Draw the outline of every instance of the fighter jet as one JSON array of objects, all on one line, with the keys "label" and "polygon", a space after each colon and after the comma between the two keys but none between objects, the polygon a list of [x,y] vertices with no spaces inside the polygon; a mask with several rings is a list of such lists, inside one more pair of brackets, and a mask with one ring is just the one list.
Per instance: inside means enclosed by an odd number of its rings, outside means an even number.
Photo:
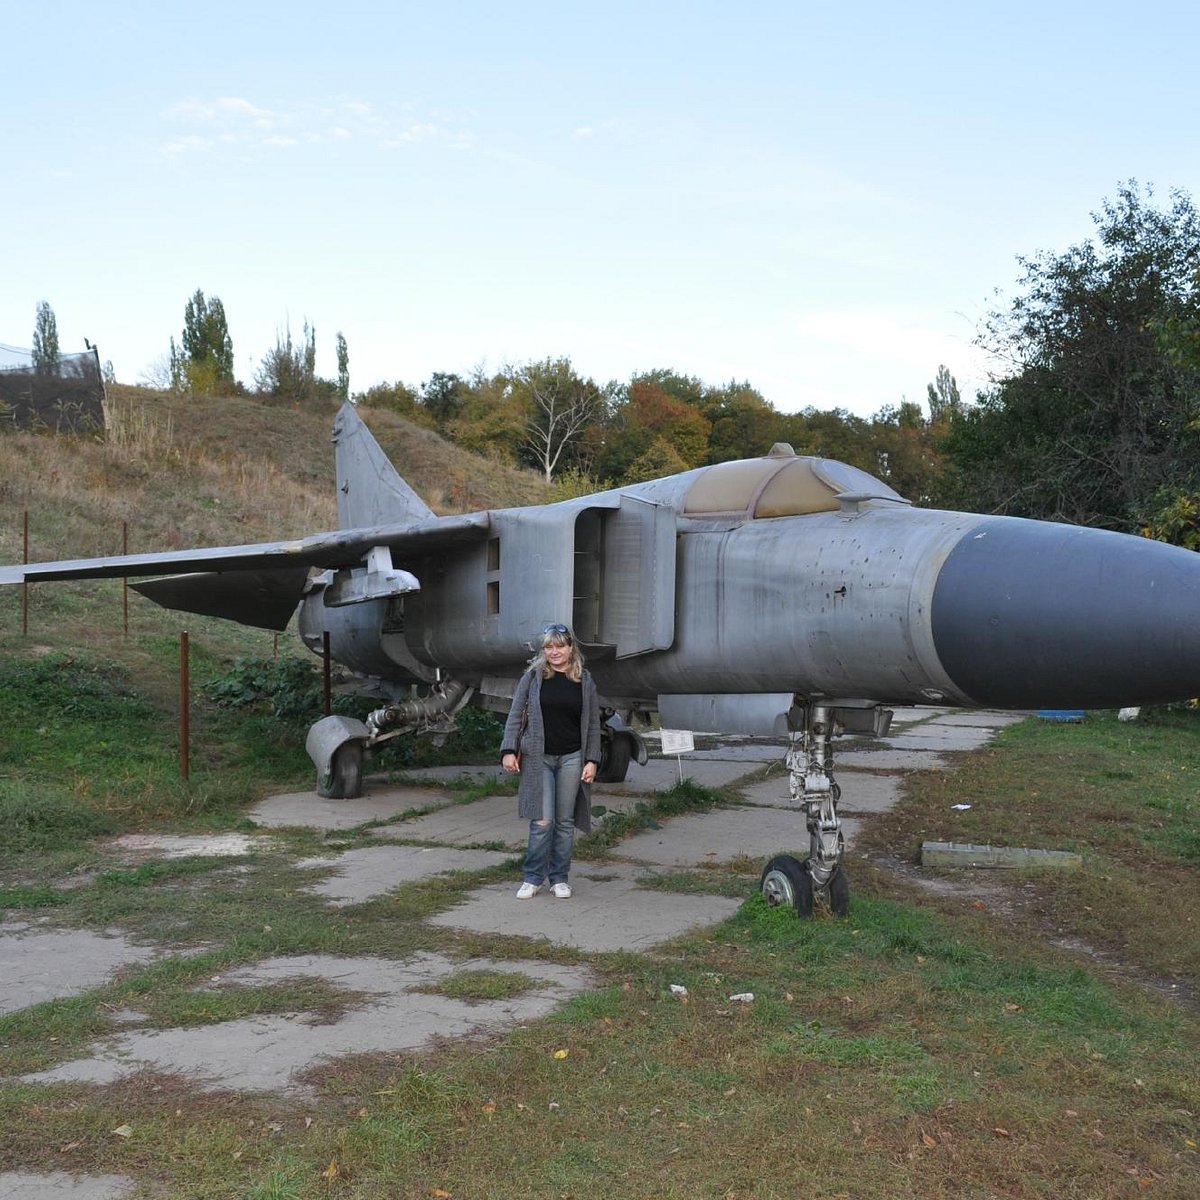
[{"label": "fighter jet", "polygon": [[339,666],[339,686],[380,700],[365,722],[334,715],[315,723],[306,741],[322,795],[347,798],[359,794],[364,755],[391,737],[447,732],[464,704],[505,712],[517,681],[547,622],[571,624],[601,692],[605,722],[601,780],[623,779],[630,760],[647,761],[638,726],[657,713],[664,728],[787,736],[789,788],[808,825],[809,857],[775,856],[763,871],[761,888],[768,901],[809,913],[818,894],[843,915],[849,900],[831,740],[840,733],[885,736],[896,705],[928,704],[1011,709],[1104,708],[1182,700],[1200,692],[1200,555],[1147,539],[1064,524],[917,508],[881,481],[854,467],[777,444],[766,454],[552,504],[438,517],[397,473],[353,405],[345,404],[334,424],[339,529],[291,541],[0,567],[0,584],[77,578],[157,576],[132,586],[160,605],[282,631],[295,615],[303,643]]}]

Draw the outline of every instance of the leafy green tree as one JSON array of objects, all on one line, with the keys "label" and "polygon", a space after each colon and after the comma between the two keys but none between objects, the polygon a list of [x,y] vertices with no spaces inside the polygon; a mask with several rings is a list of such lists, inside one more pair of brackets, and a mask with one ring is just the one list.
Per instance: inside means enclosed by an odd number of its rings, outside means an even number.
[{"label": "leafy green tree", "polygon": [[338,371],[338,399],[343,403],[349,400],[350,392],[349,357],[347,342],[343,334],[339,331],[336,336],[336,347]]},{"label": "leafy green tree", "polygon": [[1144,536],[1167,542],[1200,552],[1200,491],[1189,492],[1178,487],[1160,490],[1150,505],[1150,511],[1140,532]]},{"label": "leafy green tree", "polygon": [[425,428],[432,430],[435,426],[433,418],[421,402],[417,390],[399,381],[392,384],[377,384],[358,396],[357,403],[365,407],[387,409]]},{"label": "leafy green tree", "polygon": [[649,444],[661,438],[669,445],[685,469],[701,465],[707,462],[712,425],[698,406],[667,391],[659,385],[644,378],[636,378],[628,392],[629,423],[632,428],[647,431]]},{"label": "leafy green tree", "polygon": [[1200,483],[1200,374],[1196,363],[1164,346],[1163,331],[1195,329],[1200,306],[1195,265],[1200,261],[1200,220],[1189,197],[1175,190],[1165,208],[1154,205],[1152,192],[1130,183],[1093,215],[1096,235],[1058,255],[1043,253],[1022,260],[1021,292],[1008,310],[992,313],[979,339],[1006,368],[977,404],[952,415],[943,450],[951,459],[953,498],[959,505],[1120,529],[1137,528],[1164,487],[1195,491]]},{"label": "leafy green tree", "polygon": [[231,391],[234,386],[234,363],[232,343],[222,302],[216,297],[206,298],[202,290],[198,289],[185,305],[182,347],[177,349],[173,337],[170,342],[170,372],[174,390],[204,393]]},{"label": "leafy green tree", "polygon": [[258,392],[277,400],[300,403],[312,400],[323,392],[332,391],[332,386],[318,379],[315,372],[315,329],[305,321],[303,328],[303,341],[294,343],[289,324],[278,334],[275,345],[264,357],[254,378]]},{"label": "leafy green tree", "polygon": [[776,441],[783,440],[783,424],[777,411],[760,393],[747,382],[732,381],[723,388],[709,390],[706,395],[704,413],[711,425],[708,460],[713,463],[766,454]]},{"label": "leafy green tree", "polygon": [[899,406],[886,406],[871,419],[870,436],[874,457],[872,472],[902,495],[917,504],[930,505],[938,502],[944,463],[936,444],[935,425],[924,418],[919,404],[904,400]]},{"label": "leafy green tree", "polygon": [[53,309],[47,301],[40,301],[37,306],[32,352],[34,370],[37,375],[58,375],[60,354],[56,319]]},{"label": "leafy green tree", "polygon": [[645,452],[632,463],[621,483],[630,484],[654,479],[687,470],[688,466],[667,439],[657,435]]},{"label": "leafy green tree", "polygon": [[527,407],[516,394],[509,374],[503,371],[489,376],[480,366],[468,381],[459,381],[458,388],[461,404],[456,415],[448,422],[446,433],[460,446],[494,460],[514,465],[520,461],[529,416]]},{"label": "leafy green tree", "polygon": [[935,381],[927,385],[927,398],[930,420],[934,424],[949,420],[951,416],[961,411],[962,406],[960,392],[955,378],[945,365],[939,365]]},{"label": "leafy green tree", "polygon": [[434,372],[421,389],[421,402],[432,416],[435,426],[444,431],[459,417],[466,403],[466,388],[463,380],[455,373]]}]

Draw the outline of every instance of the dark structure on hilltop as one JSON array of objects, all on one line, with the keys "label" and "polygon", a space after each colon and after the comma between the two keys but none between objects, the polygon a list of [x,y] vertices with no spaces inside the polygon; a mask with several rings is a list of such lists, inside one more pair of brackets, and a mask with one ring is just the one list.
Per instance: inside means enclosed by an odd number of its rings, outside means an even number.
[{"label": "dark structure on hilltop", "polygon": [[7,428],[77,434],[101,431],[105,426],[104,408],[105,390],[98,352],[94,346],[82,353],[55,355],[52,362],[39,361],[32,351],[0,345],[0,429]]}]

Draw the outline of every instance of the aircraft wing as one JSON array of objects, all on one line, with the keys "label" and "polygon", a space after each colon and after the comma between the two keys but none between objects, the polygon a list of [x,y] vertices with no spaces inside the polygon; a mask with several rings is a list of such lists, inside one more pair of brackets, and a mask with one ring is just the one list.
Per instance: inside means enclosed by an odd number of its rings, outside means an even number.
[{"label": "aircraft wing", "polygon": [[408,524],[323,532],[299,540],[0,566],[0,585],[42,581],[97,578],[175,577],[170,580],[134,585],[151,599],[167,607],[225,617],[242,623],[275,629],[284,628],[301,595],[310,568],[321,570],[359,566],[370,551],[380,545],[392,550],[394,559],[410,558],[485,537],[492,526],[487,512],[436,518]]}]

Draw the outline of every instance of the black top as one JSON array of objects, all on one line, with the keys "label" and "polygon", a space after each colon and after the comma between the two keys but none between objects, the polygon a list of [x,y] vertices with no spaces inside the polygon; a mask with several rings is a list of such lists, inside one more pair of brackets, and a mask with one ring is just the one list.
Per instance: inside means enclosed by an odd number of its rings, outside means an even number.
[{"label": "black top", "polygon": [[540,703],[544,729],[544,752],[549,755],[563,755],[580,751],[581,745],[582,687],[580,682],[573,682],[566,674],[554,672],[549,679],[544,679],[541,686]]}]

